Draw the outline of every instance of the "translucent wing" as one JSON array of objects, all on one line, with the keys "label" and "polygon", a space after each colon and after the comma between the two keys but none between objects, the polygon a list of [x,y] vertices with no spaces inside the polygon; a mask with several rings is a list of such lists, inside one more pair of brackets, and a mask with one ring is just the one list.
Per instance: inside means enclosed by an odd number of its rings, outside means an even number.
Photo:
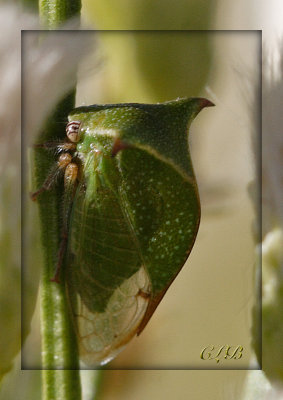
[{"label": "translucent wing", "polygon": [[[119,189],[115,188],[115,183],[120,181],[115,176],[114,160],[99,156],[99,167],[94,155],[90,155],[85,164],[85,171],[86,181],[80,185],[75,196],[70,225],[69,234],[68,256],[66,272],[66,283],[69,300],[79,344],[80,357],[89,366],[93,366],[106,363],[114,357],[138,331],[139,326],[145,314],[151,295],[151,283],[141,256],[136,236],[125,212],[120,195],[121,185]],[[148,194],[143,201],[151,201]],[[89,168],[93,172],[88,175]]]},{"label": "translucent wing", "polygon": [[114,292],[110,298],[104,313],[94,312],[89,310],[78,294],[76,299],[77,303],[76,309],[78,313],[73,315],[75,316],[80,355],[82,360],[87,366],[102,365],[108,362],[118,354],[136,333],[142,319],[145,313],[149,300],[150,283],[144,268],[142,267],[133,276],[123,282]]}]

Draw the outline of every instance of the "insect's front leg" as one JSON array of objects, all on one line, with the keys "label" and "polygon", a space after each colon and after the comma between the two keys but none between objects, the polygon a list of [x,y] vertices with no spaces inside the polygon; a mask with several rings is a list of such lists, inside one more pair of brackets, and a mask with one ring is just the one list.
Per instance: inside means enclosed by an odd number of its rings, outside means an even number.
[{"label": "insect's front leg", "polygon": [[57,162],[54,166],[45,180],[43,184],[38,190],[31,194],[31,198],[34,202],[36,200],[39,194],[45,191],[50,189],[54,184],[56,181],[58,177],[66,168],[70,163],[72,159],[72,156],[68,153],[65,153],[61,154]]},{"label": "insect's front leg", "polygon": [[38,196],[43,192],[50,189],[55,183],[57,179],[58,175],[64,172],[64,185],[63,208],[62,224],[61,233],[61,240],[58,254],[57,263],[54,275],[51,281],[59,283],[60,281],[59,277],[61,268],[63,261],[64,256],[66,249],[68,237],[68,224],[70,212],[72,205],[77,180],[78,172],[78,165],[72,161],[72,155],[68,153],[62,153],[57,162],[45,180],[42,186],[35,192],[31,194],[32,200],[36,200]]},{"label": "insect's front leg", "polygon": [[75,162],[70,162],[67,166],[65,170],[64,179],[64,187],[63,210],[63,217],[61,235],[61,240],[58,255],[57,263],[55,273],[51,281],[55,282],[60,283],[60,273],[66,251],[68,241],[69,219],[76,187],[77,185],[78,172],[79,168]]}]

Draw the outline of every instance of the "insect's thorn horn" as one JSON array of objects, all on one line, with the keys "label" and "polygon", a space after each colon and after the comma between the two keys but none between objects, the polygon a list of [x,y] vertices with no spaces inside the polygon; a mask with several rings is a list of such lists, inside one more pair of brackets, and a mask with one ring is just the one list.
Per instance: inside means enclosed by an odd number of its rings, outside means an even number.
[{"label": "insect's thorn horn", "polygon": [[201,100],[200,106],[201,104],[201,109],[205,108],[206,107],[211,107],[215,106],[215,104],[209,100],[205,98],[201,98],[200,100]]}]

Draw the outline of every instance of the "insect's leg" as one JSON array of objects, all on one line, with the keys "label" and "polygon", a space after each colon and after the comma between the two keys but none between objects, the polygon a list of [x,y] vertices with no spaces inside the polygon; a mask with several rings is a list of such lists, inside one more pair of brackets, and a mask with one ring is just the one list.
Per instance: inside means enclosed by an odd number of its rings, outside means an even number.
[{"label": "insect's leg", "polygon": [[59,151],[64,151],[75,150],[76,146],[76,144],[68,142],[46,142],[44,143],[39,144],[35,144],[34,143],[33,148],[42,148],[47,150],[52,149],[56,149]]},{"label": "insect's leg", "polygon": [[60,281],[59,277],[60,275],[61,267],[63,263],[63,259],[66,251],[68,239],[69,219],[76,187],[77,183],[78,169],[78,165],[75,163],[69,163],[65,169],[64,182],[64,188],[63,211],[63,222],[61,234],[61,240],[58,254],[58,258],[55,273],[51,281],[59,283]]},{"label": "insect's leg", "polygon": [[36,200],[39,194],[45,191],[50,189],[55,182],[59,174],[70,164],[72,157],[69,153],[65,153],[61,154],[57,162],[49,174],[41,187],[35,192],[31,194],[31,198],[34,202]]}]

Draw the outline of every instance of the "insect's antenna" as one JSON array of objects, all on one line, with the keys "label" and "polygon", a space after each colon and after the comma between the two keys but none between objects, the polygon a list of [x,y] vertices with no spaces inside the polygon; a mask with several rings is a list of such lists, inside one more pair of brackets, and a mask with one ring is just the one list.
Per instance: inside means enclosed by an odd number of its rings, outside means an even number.
[{"label": "insect's antenna", "polygon": [[58,147],[59,144],[60,146],[60,142],[55,142],[55,141],[53,142],[47,142],[38,144],[34,144],[33,147],[33,148],[37,148],[52,149]]}]

